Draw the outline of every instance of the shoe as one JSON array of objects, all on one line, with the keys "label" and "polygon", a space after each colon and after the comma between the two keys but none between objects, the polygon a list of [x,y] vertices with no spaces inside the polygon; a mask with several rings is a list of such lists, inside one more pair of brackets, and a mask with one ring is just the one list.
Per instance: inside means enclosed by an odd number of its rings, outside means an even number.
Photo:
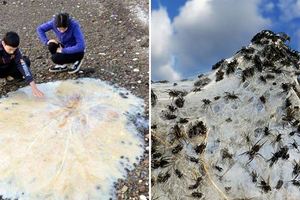
[{"label": "shoe", "polygon": [[66,64],[62,65],[55,65],[55,66],[50,68],[49,71],[50,72],[63,72],[68,70],[68,69]]},{"label": "shoe", "polygon": [[6,81],[11,82],[15,80],[12,76],[7,76],[6,79]]},{"label": "shoe", "polygon": [[69,74],[73,74],[79,71],[80,69],[81,64],[82,66],[82,60],[78,60],[80,61],[76,61],[68,71]]}]

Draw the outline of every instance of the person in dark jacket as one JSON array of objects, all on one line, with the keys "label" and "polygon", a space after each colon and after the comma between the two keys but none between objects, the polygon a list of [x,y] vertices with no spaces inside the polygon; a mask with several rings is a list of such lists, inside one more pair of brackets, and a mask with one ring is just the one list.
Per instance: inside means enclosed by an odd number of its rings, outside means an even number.
[{"label": "person in dark jacket", "polygon": [[44,95],[37,87],[33,79],[32,74],[29,67],[30,67],[30,61],[28,57],[22,56],[22,55],[18,47],[20,42],[20,40],[19,35],[15,32],[10,31],[12,32],[7,32],[1,42],[0,47],[0,78],[6,78],[7,81],[10,81],[14,79],[19,80],[24,80],[30,85],[32,89],[33,95],[39,97],[43,97]]},{"label": "person in dark jacket", "polygon": [[[58,72],[67,71],[71,74],[78,72],[82,63],[82,60],[84,56],[85,46],[84,36],[83,35],[78,22],[70,18],[68,13],[59,13],[51,20],[47,22],[42,24],[37,28],[37,32],[40,39],[43,44],[48,46],[48,48],[51,54],[51,59],[56,65],[48,70],[51,72]],[[46,32],[51,30],[54,32],[57,38],[58,39],[48,39]],[[68,69],[67,64],[71,64],[69,63],[73,63],[72,67]]]}]

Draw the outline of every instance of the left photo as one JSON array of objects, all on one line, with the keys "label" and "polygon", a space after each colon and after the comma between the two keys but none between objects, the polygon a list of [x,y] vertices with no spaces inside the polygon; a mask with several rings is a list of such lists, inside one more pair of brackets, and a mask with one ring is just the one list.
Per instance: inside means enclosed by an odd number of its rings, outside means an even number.
[{"label": "left photo", "polygon": [[109,1],[82,0],[66,1],[24,0],[26,1],[0,1],[0,8],[0,129],[0,200],[14,199],[39,200],[100,200],[128,199],[145,200],[149,199],[149,55],[149,2],[132,0],[120,1],[115,0]]}]

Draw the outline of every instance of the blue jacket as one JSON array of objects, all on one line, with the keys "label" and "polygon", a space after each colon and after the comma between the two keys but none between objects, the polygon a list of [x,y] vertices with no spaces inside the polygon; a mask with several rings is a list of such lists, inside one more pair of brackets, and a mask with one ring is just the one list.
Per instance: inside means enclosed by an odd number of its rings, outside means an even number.
[{"label": "blue jacket", "polygon": [[52,30],[55,34],[59,41],[63,46],[62,53],[71,54],[84,52],[85,48],[85,43],[83,35],[80,29],[80,26],[78,22],[72,19],[70,19],[70,23],[68,29],[63,33],[62,33],[56,29],[58,28],[55,26],[54,19],[51,20],[41,25],[37,28],[37,32],[39,37],[43,44],[47,45],[47,43],[49,40],[46,34],[47,31]]},{"label": "blue jacket", "polygon": [[29,68],[26,64],[21,64],[22,55],[18,47],[14,53],[15,54],[8,54],[5,50],[0,40],[0,68],[3,67],[7,67],[7,66],[12,64],[17,66],[18,71],[20,71],[24,77],[26,82],[29,83],[33,81],[33,77],[31,72]]}]

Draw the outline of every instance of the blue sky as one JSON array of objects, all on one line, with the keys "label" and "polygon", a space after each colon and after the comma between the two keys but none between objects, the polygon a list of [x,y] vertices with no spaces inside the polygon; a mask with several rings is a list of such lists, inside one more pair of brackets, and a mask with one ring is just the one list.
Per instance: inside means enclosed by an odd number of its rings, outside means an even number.
[{"label": "blue sky", "polygon": [[294,49],[299,50],[300,46],[300,0],[199,0],[152,0],[152,24],[151,28],[152,50],[152,79],[157,80],[166,79],[173,80],[196,76],[200,73],[204,73],[210,71],[212,65],[221,59],[226,58],[231,56],[243,46],[248,45],[252,37],[258,32],[264,29],[269,29],[275,32],[284,32],[291,36],[291,41],[290,46]]}]

